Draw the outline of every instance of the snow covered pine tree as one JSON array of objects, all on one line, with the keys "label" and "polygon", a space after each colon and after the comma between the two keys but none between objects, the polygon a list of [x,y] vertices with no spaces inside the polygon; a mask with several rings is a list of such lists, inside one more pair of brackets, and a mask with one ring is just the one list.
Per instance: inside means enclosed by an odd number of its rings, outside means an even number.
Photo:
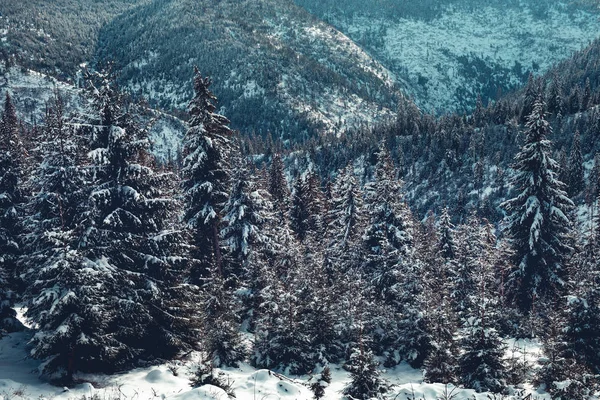
[{"label": "snow covered pine tree", "polygon": [[572,250],[569,237],[571,222],[567,215],[574,205],[564,190],[564,184],[557,179],[558,163],[551,158],[551,143],[547,138],[552,131],[545,117],[543,101],[539,98],[535,102],[531,114],[527,119],[525,140],[520,152],[516,155],[514,166],[516,173],[513,179],[513,185],[518,191],[517,196],[503,203],[502,207],[508,212],[506,232],[511,239],[514,252],[514,267],[509,276],[508,289],[518,308],[525,314],[531,313],[538,301],[558,301],[565,288],[567,274],[566,257]]},{"label": "snow covered pine tree", "polygon": [[[41,147],[43,162],[35,185],[41,190],[32,203],[33,215],[30,222],[32,258],[26,258],[27,294],[30,305],[28,317],[40,327],[33,340],[32,356],[46,360],[41,372],[56,380],[70,381],[75,371],[90,372],[112,372],[132,366],[172,357],[195,346],[198,332],[189,311],[192,305],[185,301],[187,288],[177,284],[180,274],[168,260],[169,249],[180,236],[169,230],[174,204],[163,191],[173,175],[155,172],[147,163],[147,132],[139,128],[108,75],[98,73],[95,77],[94,93],[97,119],[91,121],[89,135],[91,165],[81,166],[74,134],[59,123],[43,137]],[[51,208],[45,203],[52,198]]]},{"label": "snow covered pine tree", "polygon": [[192,233],[194,250],[191,255],[194,260],[191,279],[203,287],[203,332],[206,337],[205,348],[215,366],[226,365],[235,366],[244,356],[245,350],[242,344],[231,287],[232,283],[224,267],[223,253],[225,246],[221,239],[223,208],[228,199],[231,181],[230,164],[233,131],[227,126],[229,122],[225,117],[215,113],[216,108],[214,104],[216,98],[209,89],[211,79],[202,77],[199,71],[195,68],[194,86],[195,94],[189,105],[190,120],[184,143],[183,179],[182,183],[185,199],[184,219]]},{"label": "snow covered pine tree", "polygon": [[12,307],[16,296],[17,266],[17,260],[22,251],[22,247],[20,237],[22,225],[23,198],[22,187],[23,171],[23,157],[25,153],[19,135],[19,126],[15,108],[7,91],[4,106],[4,110],[0,124],[0,336],[4,330],[10,332],[21,329],[21,325],[16,318],[16,312]]}]

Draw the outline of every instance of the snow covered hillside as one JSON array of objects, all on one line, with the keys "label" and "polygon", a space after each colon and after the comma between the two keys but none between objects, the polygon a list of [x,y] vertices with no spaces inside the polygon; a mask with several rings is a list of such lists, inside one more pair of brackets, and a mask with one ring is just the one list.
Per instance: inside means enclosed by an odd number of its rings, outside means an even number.
[{"label": "snow covered hillside", "polygon": [[[186,360],[145,368],[139,368],[123,374],[109,375],[80,374],[77,378],[81,383],[69,389],[54,386],[40,381],[35,371],[39,363],[27,357],[27,343],[31,335],[28,331],[8,335],[0,340],[0,400],[27,400],[31,399],[46,400],[150,400],[154,399],[177,400],[225,400],[229,398],[222,389],[209,385],[193,389],[190,385],[190,379],[194,372],[197,355],[192,355]],[[244,400],[274,399],[283,400],[313,400],[313,395],[307,386],[312,382],[310,376],[287,376],[264,369],[257,370],[245,363],[238,368],[227,368],[220,370],[231,379],[237,399]],[[454,394],[453,400],[489,400],[492,394],[481,393],[448,385],[423,383],[422,373],[404,363],[387,371],[382,375],[393,385],[391,398],[402,399],[414,399],[433,400],[442,399],[445,393]],[[535,364],[540,356],[539,342],[523,340],[509,343],[510,356],[522,357]],[[349,380],[349,374],[339,366],[332,366],[332,382],[325,390],[324,400],[336,400],[342,397],[341,392]],[[502,398],[519,400],[523,394],[531,391],[515,391],[514,395]],[[544,394],[534,393],[537,400],[548,399]]]},{"label": "snow covered hillside", "polygon": [[478,94],[482,94],[483,100],[496,99],[498,92],[523,85],[529,73],[542,74],[557,62],[568,57],[597,37],[600,30],[600,18],[595,14],[581,10],[573,11],[564,4],[558,3],[541,16],[526,6],[515,8],[496,5],[479,6],[468,9],[460,7],[448,7],[438,16],[429,20],[408,18],[390,19],[380,17],[358,16],[351,18],[333,18],[334,24],[372,53],[375,58],[395,73],[403,87],[423,109],[440,113],[447,111],[460,111],[473,108]]},{"label": "snow covered hillside", "polygon": [[391,73],[341,32],[317,19],[301,8],[286,0],[222,2],[210,7],[203,1],[176,0],[171,2],[158,2],[138,8],[117,18],[101,31],[96,57],[100,60],[115,60],[120,73],[121,83],[135,93],[140,93],[163,109],[184,109],[192,92],[191,79],[194,65],[213,80],[213,91],[219,99],[220,111],[228,116],[234,128],[246,132],[269,133],[298,140],[323,132],[336,132],[391,117],[394,113],[396,100],[400,96]]}]

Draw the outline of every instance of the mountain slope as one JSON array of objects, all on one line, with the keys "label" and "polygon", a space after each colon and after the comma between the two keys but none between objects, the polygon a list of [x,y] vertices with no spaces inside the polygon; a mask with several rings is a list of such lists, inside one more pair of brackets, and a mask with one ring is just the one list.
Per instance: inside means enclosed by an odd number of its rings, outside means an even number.
[{"label": "mountain slope", "polygon": [[[72,78],[82,62],[115,60],[124,87],[150,99],[153,104],[170,111],[183,111],[191,94],[192,65],[197,65],[214,80],[213,90],[220,98],[221,111],[230,116],[234,127],[247,132],[272,133],[279,137],[301,140],[317,133],[343,131],[390,118],[395,112],[400,90],[413,97],[422,109],[435,112],[468,111],[474,106],[477,95],[481,94],[485,103],[499,93],[520,86],[527,78],[529,72],[542,73],[551,65],[586,44],[600,29],[598,15],[579,7],[546,1],[509,1],[495,2],[443,0],[414,3],[379,0],[375,2],[314,0],[284,0],[237,1],[145,0],[75,1],[7,0],[0,3],[0,58],[15,54],[20,65],[64,78]],[[313,16],[307,10],[334,24],[349,37]]]},{"label": "mountain slope", "polygon": [[20,65],[64,78],[72,77],[81,63],[89,61],[96,45],[99,29],[117,15],[130,8],[150,0],[51,0],[1,0],[0,5],[0,56],[5,58],[9,55],[16,56]]},{"label": "mountain slope", "polygon": [[473,108],[479,93],[485,102],[497,98],[498,93],[516,88],[525,83],[529,73],[542,74],[558,61],[565,59],[597,37],[600,30],[600,21],[597,10],[577,4],[542,1],[510,1],[484,2],[477,0],[464,1],[446,0],[432,4],[428,1],[416,8],[381,0],[381,7],[375,7],[371,10],[356,6],[352,0],[341,1],[335,7],[328,1],[298,0],[296,1],[332,23],[367,50],[379,61],[393,72],[404,85],[403,89],[425,110],[440,113],[452,111],[464,112]]},{"label": "mountain slope", "polygon": [[287,0],[254,0],[213,2],[206,0],[157,0],[148,5],[141,6],[117,18],[102,30],[97,55],[98,60],[115,60],[121,75],[121,82],[132,91],[141,93],[164,109],[184,109],[191,94],[192,66],[198,65],[202,73],[211,76],[214,82],[213,91],[219,96],[221,105],[235,127],[246,131],[269,132],[281,135],[322,132],[391,116],[397,95],[390,73],[345,36]]}]

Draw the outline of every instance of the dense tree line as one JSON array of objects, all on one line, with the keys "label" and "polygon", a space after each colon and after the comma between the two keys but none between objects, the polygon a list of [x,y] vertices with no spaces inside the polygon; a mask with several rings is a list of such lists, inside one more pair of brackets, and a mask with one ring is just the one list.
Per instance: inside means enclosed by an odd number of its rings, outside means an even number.
[{"label": "dense tree line", "polygon": [[[461,8],[471,10],[482,5],[488,6],[515,7],[523,7],[523,3],[514,0],[504,1],[460,0],[449,0],[437,1],[427,0],[420,3],[398,2],[391,0],[377,0],[373,5],[356,0],[345,0],[339,1],[327,0],[323,1],[309,0],[295,0],[295,2],[323,18],[338,19],[350,19],[362,16],[396,19],[403,18],[414,18],[428,20],[438,17],[445,7]],[[542,19],[554,3],[548,0],[544,0],[534,3],[528,3],[527,6],[532,7],[533,15]],[[587,2],[576,3],[580,7]],[[574,7],[573,3],[565,6]]]},{"label": "dense tree line", "polygon": [[600,151],[599,133],[600,129],[600,85],[597,59],[600,49],[600,42],[596,41],[540,78],[530,77],[526,86],[520,91],[508,94],[486,107],[480,101],[469,115],[450,114],[437,118],[418,109],[414,103],[408,100],[400,101],[395,122],[371,128],[363,127],[332,137],[313,138],[301,143],[289,143],[285,145],[274,139],[251,136],[243,143],[248,152],[261,154],[268,159],[274,153],[289,154],[286,164],[293,175],[308,167],[306,153],[315,165],[313,169],[325,180],[333,179],[335,172],[350,164],[360,173],[358,178],[362,186],[371,178],[380,141],[384,140],[405,183],[405,192],[410,206],[421,220],[430,209],[439,213],[445,205],[451,209],[454,222],[464,222],[472,211],[498,225],[505,214],[500,205],[506,198],[511,188],[510,177],[512,161],[523,140],[522,132],[527,118],[540,94],[546,104],[547,119],[553,132],[548,136],[553,142],[552,155],[559,163],[559,179],[567,185],[566,190],[577,205],[592,205],[598,193],[597,177],[600,160],[596,156]]},{"label": "dense tree line", "polygon": [[[59,92],[50,102],[44,126],[28,127],[20,123],[8,95],[0,126],[0,247],[0,308],[3,332],[21,329],[13,307],[17,300],[27,305],[26,318],[36,327],[32,342],[32,356],[43,361],[41,373],[56,381],[71,382],[78,372],[113,372],[179,357],[192,350],[201,350],[205,356],[193,384],[227,384],[214,368],[248,361],[255,366],[293,374],[313,373],[316,398],[329,380],[329,363],[342,364],[352,377],[343,393],[349,398],[366,399],[383,395],[393,389],[381,376],[380,369],[404,362],[424,370],[425,381],[458,384],[480,391],[504,392],[520,373],[521,366],[505,357],[506,338],[540,336],[547,356],[533,378],[557,398],[582,398],[598,390],[597,329],[597,230],[583,231],[573,213],[574,201],[590,190],[577,167],[584,159],[577,136],[569,156],[568,186],[559,179],[563,167],[553,154],[551,100],[538,84],[512,109],[525,125],[513,127],[523,138],[516,152],[500,206],[506,215],[501,231],[479,209],[453,204],[435,209],[422,218],[413,212],[402,176],[420,165],[407,161],[393,129],[407,129],[409,140],[422,144],[432,158],[462,145],[458,136],[445,133],[436,147],[418,125],[445,126],[424,116],[412,117],[409,102],[400,112],[396,124],[378,140],[375,152],[362,142],[343,142],[365,153],[364,165],[349,161],[324,177],[317,172],[327,159],[311,159],[317,152],[301,151],[304,162],[275,150],[260,157],[248,157],[248,147],[217,111],[210,80],[196,71],[180,171],[157,166],[150,154],[147,128],[140,122],[141,107],[116,89],[109,73],[93,73],[87,79],[92,109],[74,119],[66,115]],[[479,132],[496,108],[483,109],[466,119],[449,117],[473,134],[467,153],[481,158],[487,143]],[[596,102],[597,92],[591,88],[586,113]],[[441,160],[452,170],[454,161],[444,155]],[[482,174],[475,162],[474,176]],[[441,179],[452,175],[441,170]]]}]

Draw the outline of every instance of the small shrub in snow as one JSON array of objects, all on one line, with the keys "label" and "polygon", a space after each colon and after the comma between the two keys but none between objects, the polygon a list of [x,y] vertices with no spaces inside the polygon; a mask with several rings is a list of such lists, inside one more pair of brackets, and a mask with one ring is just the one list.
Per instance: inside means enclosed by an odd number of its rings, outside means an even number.
[{"label": "small shrub in snow", "polygon": [[325,393],[325,389],[331,382],[331,372],[329,367],[325,367],[320,374],[313,376],[312,382],[309,386],[314,395],[314,398],[318,400],[324,397]]},{"label": "small shrub in snow", "polygon": [[377,361],[375,360],[371,351],[363,348],[353,352],[348,365],[347,363],[346,368],[351,374],[351,382],[344,388],[343,393],[348,400],[368,400],[374,398],[382,398],[382,394],[388,391],[388,385],[385,380],[381,377]]},{"label": "small shrub in snow", "polygon": [[215,386],[224,390],[230,398],[236,398],[233,388],[233,382],[224,372],[216,372],[211,361],[207,356],[199,361],[196,372],[191,379],[191,386],[195,388],[207,385]]}]

